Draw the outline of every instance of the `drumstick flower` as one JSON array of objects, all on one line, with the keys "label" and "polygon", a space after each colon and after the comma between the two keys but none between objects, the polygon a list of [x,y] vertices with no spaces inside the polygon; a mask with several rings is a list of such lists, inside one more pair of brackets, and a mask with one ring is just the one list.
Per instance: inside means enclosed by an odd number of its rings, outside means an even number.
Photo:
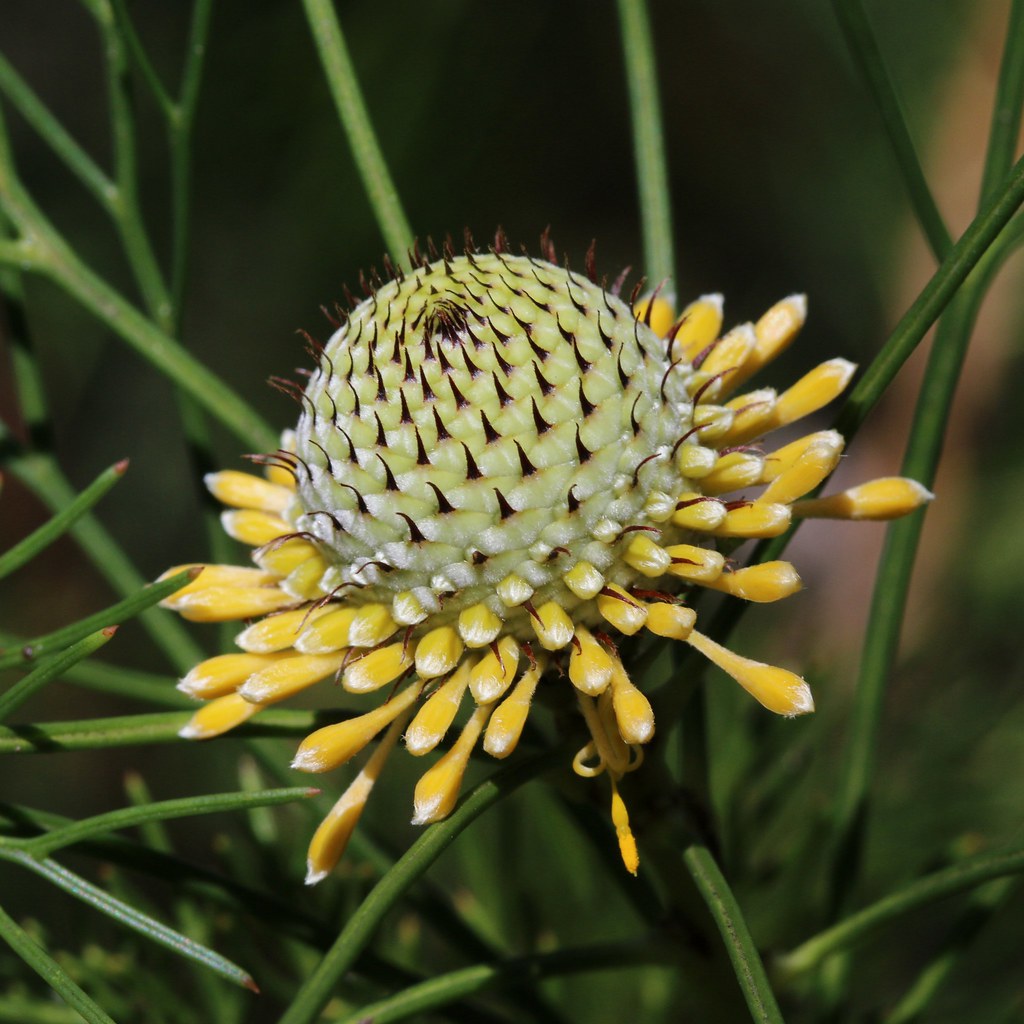
[{"label": "drumstick flower", "polygon": [[845,442],[834,430],[815,432],[772,450],[766,435],[817,411],[844,390],[855,368],[842,358],[824,362],[782,392],[746,383],[790,343],[805,321],[803,296],[784,298],[759,319],[722,333],[722,297],[704,295],[676,314],[664,299],[650,298],[632,306],[597,283],[590,258],[584,275],[547,261],[509,253],[500,234],[493,250],[414,260],[414,270],[375,284],[323,346],[305,388],[294,386],[304,411],[278,451],[261,457],[265,477],[228,470],[207,477],[229,534],[254,548],[252,567],[211,565],[164,604],[197,621],[247,620],[234,652],[199,663],[179,685],[205,702],[182,732],[191,739],[218,736],[277,702],[328,679],[367,699],[367,712],[313,732],[299,746],[292,767],[305,772],[329,772],[383,737],[312,839],[307,882],[322,880],[340,857],[389,753],[403,734],[409,754],[427,756],[454,730],[456,738],[422,775],[412,798],[415,824],[438,821],[452,810],[470,757],[478,746],[497,759],[515,750],[533,702],[549,687],[572,687],[590,738],[572,761],[578,775],[608,777],[613,823],[626,869],[635,872],[640,861],[619,785],[655,734],[654,714],[616,650],[619,639],[644,630],[694,647],[772,711],[789,717],[814,710],[810,689],[800,676],[729,651],[698,631],[686,596],[699,586],[758,603],[786,598],[801,587],[795,567],[782,560],[734,568],[718,543],[779,535],[800,515],[879,520],[906,514],[932,497],[921,485],[899,478],[876,480],[831,497],[805,499],[836,468]]}]

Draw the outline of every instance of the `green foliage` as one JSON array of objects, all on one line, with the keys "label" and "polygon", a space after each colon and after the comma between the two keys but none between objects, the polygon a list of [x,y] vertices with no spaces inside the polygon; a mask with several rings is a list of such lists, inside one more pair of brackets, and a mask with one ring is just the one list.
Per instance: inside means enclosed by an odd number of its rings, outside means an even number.
[{"label": "green foliage", "polygon": [[[17,523],[0,548],[0,1021],[1001,1021],[1021,1013],[1015,878],[1024,869],[1015,771],[1023,762],[1018,642],[997,622],[1023,562],[1018,526],[1020,412],[984,379],[984,442],[968,454],[981,468],[959,495],[934,481],[948,452],[972,440],[951,434],[952,410],[978,318],[1002,268],[1023,237],[1024,163],[1015,161],[1024,100],[1024,4],[649,5],[636,0],[612,8],[305,4],[137,9],[126,0],[84,0],[47,26],[38,5],[24,2],[0,53],[0,292],[6,353],[0,370],[2,511]],[[155,605],[190,577],[145,584],[202,543],[200,475],[238,452],[273,448],[290,411],[251,403],[259,372],[277,373],[294,349],[274,347],[297,311],[332,296],[382,242],[402,262],[414,226],[541,229],[551,220],[581,256],[594,233],[620,263],[640,261],[654,283],[678,270],[681,297],[718,286],[737,292],[745,312],[806,281],[822,313],[814,335],[859,344],[866,366],[836,425],[851,437],[902,383],[900,370],[935,327],[901,470],[968,509],[961,533],[930,547],[936,599],[907,619],[923,511],[888,528],[853,693],[845,693],[843,659],[794,648],[786,657],[813,664],[820,713],[796,724],[773,720],[655,644],[629,652],[653,698],[660,740],[628,793],[644,860],[630,879],[566,769],[571,752],[550,722],[532,723],[527,750],[487,777],[482,769],[450,818],[416,834],[396,826],[410,786],[397,768],[340,870],[312,893],[302,889],[304,840],[333,798],[295,787],[285,765],[296,738],[345,710],[271,710],[220,743],[196,746],[176,737],[188,717],[172,679],[230,638],[195,634]],[[1004,40],[976,211],[964,231],[944,219],[929,160],[915,142],[941,133],[944,108],[963,81],[969,31]],[[902,299],[888,283],[907,272],[897,215],[915,220],[935,259]],[[738,625],[740,602],[723,603],[711,614],[719,639]],[[225,545],[207,509],[207,538],[215,558]],[[402,53],[396,25],[418,38]],[[760,546],[776,558],[790,536]]]}]

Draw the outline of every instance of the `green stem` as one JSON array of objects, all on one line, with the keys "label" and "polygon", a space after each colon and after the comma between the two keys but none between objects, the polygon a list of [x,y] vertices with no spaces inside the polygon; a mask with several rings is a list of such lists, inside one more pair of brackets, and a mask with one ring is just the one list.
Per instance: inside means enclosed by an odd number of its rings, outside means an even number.
[{"label": "green stem", "polygon": [[303,0],[306,15],[336,108],[385,243],[396,265],[407,265],[409,252],[413,243],[413,234],[386,164],[363,98],[332,0]]},{"label": "green stem", "polygon": [[954,866],[933,873],[883,898],[806,941],[792,951],[779,957],[773,966],[779,978],[787,981],[818,966],[828,957],[855,944],[877,929],[914,910],[943,898],[970,889],[992,879],[1024,872],[1024,848],[975,857]]},{"label": "green stem", "polygon": [[670,300],[675,294],[675,266],[671,207],[654,48],[645,0],[616,0],[624,53],[633,134],[634,156],[638,181],[644,248],[645,270],[649,281],[656,286],[665,280],[669,283],[664,293]]},{"label": "green stem", "polygon": [[1010,9],[1008,24],[992,116],[981,191],[981,201],[990,200],[1012,164],[1019,136],[1024,105],[1024,1],[1013,0]]},{"label": "green stem", "polygon": [[114,636],[117,627],[107,627],[89,635],[71,646],[65,651],[40,665],[32,672],[0,695],[0,721],[2,721],[42,687],[54,679],[59,678],[67,669],[103,646]]},{"label": "green stem", "polygon": [[87,1024],[116,1024],[71,978],[4,910],[0,907],[0,936],[27,965],[39,975],[54,992],[79,1014]]},{"label": "green stem", "polygon": [[693,843],[684,850],[683,859],[718,928],[753,1020],[762,1024],[782,1024],[783,1019],[759,954],[739,905],[710,851],[703,844]]},{"label": "green stem", "polygon": [[370,941],[384,917],[411,886],[455,839],[485,810],[564,757],[564,750],[557,748],[497,772],[464,797],[449,817],[428,827],[393,867],[378,883],[349,918],[337,939],[298,993],[278,1024],[311,1024],[316,1021],[338,983]]},{"label": "green stem", "polygon": [[834,0],[834,9],[852,56],[866,82],[878,108],[914,212],[937,260],[944,260],[952,247],[952,241],[926,180],[912,140],[902,108],[864,9],[861,0]]},{"label": "green stem", "polygon": [[389,1024],[433,1011],[457,1001],[494,988],[527,985],[532,988],[543,979],[588,971],[603,971],[656,964],[678,965],[679,952],[662,939],[639,942],[619,942],[531,955],[494,963],[476,965],[436,976],[366,1006],[340,1019],[339,1024],[358,1024],[362,1021],[372,1021],[376,1024]]}]

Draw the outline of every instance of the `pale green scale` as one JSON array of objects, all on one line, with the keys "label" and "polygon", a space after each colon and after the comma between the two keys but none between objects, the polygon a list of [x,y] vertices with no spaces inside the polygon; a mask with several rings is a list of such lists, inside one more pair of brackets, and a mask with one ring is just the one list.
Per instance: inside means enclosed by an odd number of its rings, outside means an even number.
[{"label": "pale green scale", "polygon": [[412,591],[430,615],[423,628],[434,628],[481,600],[507,621],[509,631],[527,637],[526,612],[503,601],[496,588],[511,575],[525,582],[501,587],[506,598],[530,591],[535,606],[554,599],[582,621],[596,621],[596,613],[567,589],[561,579],[580,559],[593,563],[610,581],[626,587],[641,579],[620,557],[633,535],[626,527],[658,526],[664,545],[690,539],[650,510],[697,486],[680,475],[671,449],[691,427],[690,366],[669,367],[665,341],[635,319],[628,306],[596,285],[549,263],[505,254],[478,254],[435,262],[383,287],[356,308],[325,345],[325,355],[306,392],[316,415],[304,410],[294,440],[294,451],[310,469],[299,473],[297,497],[288,514],[296,529],[314,535],[329,566],[320,588],[352,602],[390,602],[399,594]]}]

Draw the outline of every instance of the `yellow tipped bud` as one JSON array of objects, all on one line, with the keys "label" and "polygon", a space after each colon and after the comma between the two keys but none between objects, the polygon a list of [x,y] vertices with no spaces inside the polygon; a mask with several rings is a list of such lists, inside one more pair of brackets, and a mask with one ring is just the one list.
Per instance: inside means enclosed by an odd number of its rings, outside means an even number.
[{"label": "yellow tipped bud", "polygon": [[618,791],[617,785],[613,779],[612,789],[611,818],[615,827],[621,856],[626,869],[635,877],[639,867],[639,855],[637,845],[630,826],[627,809]]},{"label": "yellow tipped bud", "polygon": [[208,489],[221,503],[238,508],[254,509],[281,515],[293,500],[293,491],[289,488],[277,485],[259,477],[237,471],[228,470],[208,474],[203,478]]},{"label": "yellow tipped bud", "polygon": [[890,477],[873,480],[828,497],[802,501],[793,506],[794,514],[802,517],[831,518],[855,520],[890,520],[910,513],[933,499],[933,493],[916,481],[900,477]]},{"label": "yellow tipped bud", "polygon": [[175,566],[160,575],[155,582],[161,582],[186,570],[197,569],[202,570],[186,585],[160,602],[163,607],[176,608],[178,603],[182,598],[211,587],[256,588],[277,582],[277,577],[273,574],[254,568],[225,565],[195,563]]},{"label": "yellow tipped bud", "polygon": [[349,692],[362,693],[374,691],[393,682],[412,666],[413,659],[406,643],[401,641],[376,649],[347,665],[342,677],[342,687]]},{"label": "yellow tipped bud", "polygon": [[699,375],[709,377],[722,375],[720,389],[730,390],[729,385],[733,376],[743,365],[756,346],[757,339],[753,325],[746,322],[733,328],[721,338],[701,365]]},{"label": "yellow tipped bud", "polygon": [[558,603],[550,600],[538,608],[535,615],[531,615],[531,624],[542,647],[547,650],[558,650],[564,647],[571,641],[574,634],[574,625],[572,619]]},{"label": "yellow tipped bud", "polygon": [[665,337],[669,332],[675,320],[675,312],[673,304],[667,299],[659,295],[655,298],[648,297],[639,301],[634,308],[634,314],[637,320],[648,322],[654,333],[660,337]]},{"label": "yellow tipped bud", "polygon": [[396,624],[387,606],[382,604],[368,604],[357,608],[348,630],[348,644],[353,647],[376,647],[389,638],[396,631]]},{"label": "yellow tipped bud", "polygon": [[715,531],[725,520],[727,512],[722,502],[695,492],[683,492],[679,497],[672,521],[675,525],[687,530],[706,532]]},{"label": "yellow tipped bud", "polygon": [[300,561],[288,574],[282,584],[283,589],[299,597],[309,600],[315,600],[322,596],[323,592],[321,581],[326,570],[327,566],[322,557],[317,553]]},{"label": "yellow tipped bud", "polygon": [[805,681],[793,673],[781,668],[757,662],[739,655],[717,644],[699,632],[693,631],[687,640],[691,645],[740,684],[749,693],[764,706],[775,713],[791,717],[814,711],[814,704],[810,689]]},{"label": "yellow tipped bud", "polygon": [[[279,613],[263,619],[249,626],[235,637],[235,643],[244,650],[253,653],[268,653],[280,651],[297,644],[305,628],[330,612],[330,608],[311,609],[305,607],[298,609]],[[303,653],[321,653],[310,650]]]},{"label": "yellow tipped bud", "polygon": [[421,678],[427,679],[444,675],[455,668],[463,654],[464,644],[455,629],[449,626],[444,626],[431,631],[421,638],[416,647],[415,658],[416,670]]},{"label": "yellow tipped bud", "polygon": [[618,586],[614,584],[607,584],[597,598],[598,610],[602,617],[622,633],[629,635],[636,633],[643,626],[647,616],[647,609]]},{"label": "yellow tipped bud", "polygon": [[715,449],[692,443],[684,443],[679,447],[677,455],[677,465],[683,476],[693,480],[703,479],[714,469],[718,459],[718,454]]},{"label": "yellow tipped bud", "polygon": [[825,437],[810,442],[797,457],[787,467],[777,474],[761,496],[761,501],[789,504],[811,491],[825,480],[839,464],[843,448],[841,435],[828,431]]},{"label": "yellow tipped bud", "polygon": [[271,484],[282,487],[292,491],[296,490],[296,481],[294,475],[287,469],[282,466],[274,465],[267,465],[264,470],[264,474],[266,478]]},{"label": "yellow tipped bud", "polygon": [[690,362],[717,337],[721,329],[723,316],[723,297],[719,294],[709,294],[700,297],[684,309],[680,326],[674,335],[672,345],[672,359],[681,358]]},{"label": "yellow tipped bud", "polygon": [[726,405],[733,413],[733,419],[727,430],[723,431],[718,439],[718,447],[741,444],[773,429],[775,425],[775,411],[778,400],[777,392],[772,388],[762,388],[733,398]]},{"label": "yellow tipped bud", "polygon": [[822,363],[804,376],[779,396],[775,412],[775,426],[780,426],[793,422],[822,408],[845,390],[856,369],[856,365],[842,358],[835,358]]},{"label": "yellow tipped bud", "polygon": [[669,573],[694,582],[705,582],[716,579],[722,572],[725,562],[724,556],[719,552],[693,545],[681,544],[669,546],[666,550],[672,560]]},{"label": "yellow tipped bud", "polygon": [[398,593],[393,599],[391,613],[396,623],[401,626],[413,626],[425,620],[428,614],[418,597],[410,591]]},{"label": "yellow tipped bud", "polygon": [[576,640],[579,646],[574,645],[570,654],[568,674],[573,685],[584,694],[596,696],[606,689],[612,677],[613,667],[612,657],[584,626],[576,626]]},{"label": "yellow tipped bud", "polygon": [[519,645],[512,636],[503,636],[496,646],[497,650],[492,649],[481,658],[470,674],[469,687],[477,704],[487,704],[498,700],[511,684],[517,673],[519,660]]},{"label": "yellow tipped bud", "polygon": [[785,532],[791,522],[791,511],[789,506],[773,503],[755,501],[747,505],[730,510],[721,525],[713,531],[715,536],[753,538],[773,537]]},{"label": "yellow tipped bud", "polygon": [[498,583],[495,589],[501,601],[509,608],[521,606],[533,596],[534,588],[526,581],[515,574],[510,574]]},{"label": "yellow tipped bud", "polygon": [[802,589],[802,582],[793,565],[786,561],[771,561],[746,567],[730,573],[723,574],[716,580],[705,585],[711,588],[751,602],[767,603],[783,599]]},{"label": "yellow tipped bud", "polygon": [[612,703],[619,734],[624,742],[631,745],[648,743],[653,736],[655,725],[653,711],[649,702],[642,692],[633,684],[620,660],[616,656],[613,660],[613,672],[611,680]]},{"label": "yellow tipped bud", "polygon": [[356,617],[358,609],[354,607],[334,608],[324,608],[324,613],[309,621],[294,642],[295,649],[303,653],[312,654],[330,653],[347,647],[350,628]]},{"label": "yellow tipped bud", "polygon": [[585,561],[581,561],[565,574],[563,581],[572,593],[582,600],[593,600],[603,587],[605,582],[604,576],[591,564]]},{"label": "yellow tipped bud", "polygon": [[497,708],[489,721],[484,735],[483,748],[490,755],[497,758],[503,758],[512,753],[519,741],[528,716],[532,699],[541,674],[539,668],[530,668],[522,677],[509,695]]},{"label": "yellow tipped bud", "polygon": [[434,749],[443,738],[455,718],[467,687],[472,664],[464,660],[453,674],[424,703],[407,729],[405,739],[408,752],[419,757]]},{"label": "yellow tipped bud", "polygon": [[237,693],[246,700],[259,705],[271,704],[287,698],[335,674],[342,666],[346,652],[338,652],[327,655],[297,655],[280,659],[250,676]]},{"label": "yellow tipped bud", "polygon": [[734,411],[728,407],[701,403],[693,409],[693,422],[697,430],[697,436],[702,443],[715,444],[721,448],[720,439],[727,434],[733,423],[735,416]]},{"label": "yellow tipped bud", "polygon": [[796,336],[806,320],[807,310],[806,296],[802,295],[792,295],[777,303],[762,316],[755,325],[756,347],[738,373],[731,376],[729,382],[734,386],[739,386],[785,350]]},{"label": "yellow tipped bud", "polygon": [[458,621],[458,630],[461,637],[467,647],[476,648],[486,647],[499,636],[503,625],[502,620],[484,604],[480,603],[465,609],[460,613]]},{"label": "yellow tipped bud", "polygon": [[316,547],[308,541],[298,538],[291,538],[279,544],[272,543],[254,552],[253,557],[255,562],[266,571],[281,577],[286,577],[308,561],[319,567],[317,576],[321,575],[326,567]]},{"label": "yellow tipped bud", "polygon": [[231,653],[214,657],[197,664],[178,684],[178,689],[193,697],[209,700],[232,692],[252,674],[276,660],[279,655],[264,655]]},{"label": "yellow tipped bud", "polygon": [[492,710],[493,705],[482,705],[476,709],[452,748],[431,767],[420,779],[415,788],[413,825],[423,825],[440,820],[447,816],[455,806],[470,755]]},{"label": "yellow tipped bud", "polygon": [[187,739],[209,739],[220,735],[240,725],[260,710],[258,706],[247,701],[237,693],[232,693],[213,700],[198,710],[177,735]]},{"label": "yellow tipped bud", "polygon": [[630,541],[623,553],[624,560],[631,566],[644,575],[652,578],[663,575],[669,568],[671,564],[671,557],[666,551],[647,536],[641,533],[634,536]]},{"label": "yellow tipped bud", "polygon": [[354,718],[318,729],[306,737],[300,745],[291,766],[295,770],[316,773],[327,771],[344,764],[363,749],[377,734],[401,715],[413,704],[419,695],[422,685],[417,682],[409,686],[376,709]]},{"label": "yellow tipped bud", "polygon": [[222,512],[220,519],[225,532],[234,539],[251,546],[262,546],[293,530],[281,517],[263,511],[252,509],[233,509]]},{"label": "yellow tipped bud", "polygon": [[379,775],[401,731],[405,717],[400,715],[393,723],[368,761],[317,829],[308,847],[306,885],[317,884],[331,871],[343,854]]},{"label": "yellow tipped bud", "polygon": [[648,605],[648,617],[645,625],[646,629],[657,635],[678,640],[685,640],[689,635],[696,620],[696,612],[692,609],[680,605],[664,602],[653,602]]},{"label": "yellow tipped bud", "polygon": [[763,474],[764,457],[756,452],[732,451],[718,458],[714,471],[703,478],[700,485],[704,494],[716,495],[736,490],[759,483]]}]

